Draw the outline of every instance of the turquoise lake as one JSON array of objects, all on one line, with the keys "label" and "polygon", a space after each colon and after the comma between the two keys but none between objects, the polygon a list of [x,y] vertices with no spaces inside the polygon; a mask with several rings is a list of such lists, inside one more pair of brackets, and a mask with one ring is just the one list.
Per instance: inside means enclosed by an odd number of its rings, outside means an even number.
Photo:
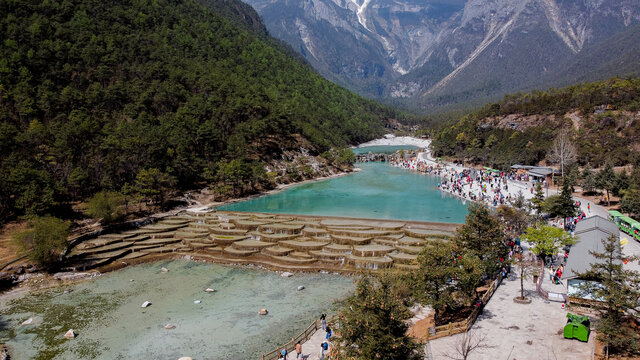
[{"label": "turquoise lake", "polygon": [[441,180],[434,176],[418,174],[404,169],[394,167],[386,163],[357,163],[361,171],[345,176],[298,185],[276,193],[240,202],[227,204],[220,207],[220,210],[316,215],[384,219],[463,223],[467,212],[467,204],[457,198],[439,191],[436,184]]},{"label": "turquoise lake", "polygon": [[412,145],[398,145],[394,146],[386,145],[381,145],[379,146],[370,146],[351,149],[356,154],[366,154],[370,152],[375,153],[380,153],[391,154],[397,151],[402,150],[416,150],[420,148]]}]

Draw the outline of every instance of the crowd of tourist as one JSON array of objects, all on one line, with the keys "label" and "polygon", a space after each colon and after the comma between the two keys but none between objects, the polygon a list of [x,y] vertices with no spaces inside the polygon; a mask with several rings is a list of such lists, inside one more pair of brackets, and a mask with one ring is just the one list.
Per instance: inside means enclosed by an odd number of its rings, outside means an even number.
[{"label": "crowd of tourist", "polygon": [[511,204],[519,193],[525,198],[533,197],[534,181],[527,175],[514,172],[498,172],[491,170],[470,169],[454,164],[446,164],[417,156],[407,160],[400,160],[392,161],[391,165],[438,176],[443,179],[437,186],[443,191],[470,201],[481,202],[494,207],[505,204]]}]

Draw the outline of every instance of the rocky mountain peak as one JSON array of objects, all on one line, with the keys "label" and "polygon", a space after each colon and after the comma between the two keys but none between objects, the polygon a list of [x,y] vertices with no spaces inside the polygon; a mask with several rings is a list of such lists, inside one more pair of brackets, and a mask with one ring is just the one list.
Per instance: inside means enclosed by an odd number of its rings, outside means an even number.
[{"label": "rocky mountain peak", "polygon": [[381,98],[396,97],[406,98],[445,97],[455,102],[462,97],[490,96],[522,88],[569,61],[584,49],[626,30],[640,22],[640,2],[635,0],[324,0],[247,0],[263,17],[270,32],[286,41],[302,53],[321,74],[330,79],[368,96]]}]

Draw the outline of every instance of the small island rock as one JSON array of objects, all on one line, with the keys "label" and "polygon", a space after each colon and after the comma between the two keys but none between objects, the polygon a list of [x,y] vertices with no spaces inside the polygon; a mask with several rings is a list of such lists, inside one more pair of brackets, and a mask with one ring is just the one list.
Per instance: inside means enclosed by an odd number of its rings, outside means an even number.
[{"label": "small island rock", "polygon": [[263,309],[265,308],[261,309],[260,308],[259,315],[267,315],[268,313],[267,309]]},{"label": "small island rock", "polygon": [[33,322],[33,318],[30,318],[28,319],[24,321],[23,321],[21,325],[29,325]]},{"label": "small island rock", "polygon": [[146,301],[140,306],[143,308],[145,308],[151,305],[152,303],[150,301]]},{"label": "small island rock", "polygon": [[293,275],[293,273],[289,272],[283,272],[281,275],[281,277],[286,277],[284,278],[292,277]]},{"label": "small island rock", "polygon": [[74,339],[76,335],[73,329],[70,329],[65,333],[64,337],[67,339]]},{"label": "small island rock", "polygon": [[306,289],[304,288],[306,287],[301,285],[297,287],[297,291],[300,291]]},{"label": "small island rock", "polygon": [[166,329],[175,329],[176,327],[176,326],[170,323],[166,325],[163,327]]},{"label": "small island rock", "polygon": [[169,270],[167,268],[163,267],[161,269],[162,272],[168,272]]},{"label": "small island rock", "polygon": [[208,289],[203,290],[208,293],[214,292],[217,290],[210,288],[206,288]]}]

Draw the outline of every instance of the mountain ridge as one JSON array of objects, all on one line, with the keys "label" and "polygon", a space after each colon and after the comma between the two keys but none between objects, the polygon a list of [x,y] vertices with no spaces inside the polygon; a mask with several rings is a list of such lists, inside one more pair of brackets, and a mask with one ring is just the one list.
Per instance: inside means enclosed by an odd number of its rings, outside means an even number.
[{"label": "mountain ridge", "polygon": [[[247,0],[264,19],[270,33],[292,45],[325,77],[371,98],[399,101],[421,111],[430,111],[445,105],[485,98],[494,100],[508,92],[530,89],[540,84],[540,80],[581,55],[583,51],[591,51],[593,45],[628,29],[640,22],[640,4],[631,0],[604,1],[510,0],[427,1],[407,0]],[[603,78],[621,74],[607,73]]]}]

